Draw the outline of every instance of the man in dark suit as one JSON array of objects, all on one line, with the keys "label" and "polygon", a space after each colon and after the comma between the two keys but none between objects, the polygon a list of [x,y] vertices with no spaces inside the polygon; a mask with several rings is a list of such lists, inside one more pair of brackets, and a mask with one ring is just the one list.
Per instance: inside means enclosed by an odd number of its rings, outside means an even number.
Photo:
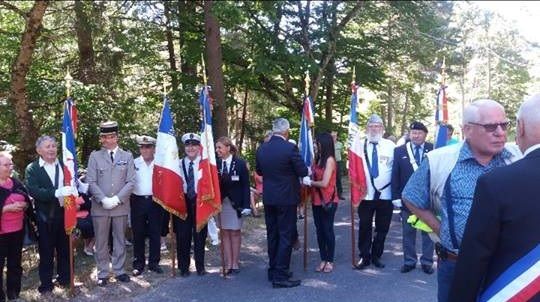
[{"label": "man in dark suit", "polygon": [[57,271],[58,276],[56,280],[60,286],[66,287],[70,285],[69,250],[69,240],[64,228],[64,216],[63,201],[64,197],[74,194],[74,187],[64,186],[63,165],[57,158],[57,144],[54,137],[43,135],[36,141],[36,148],[39,158],[28,165],[26,169],[26,185],[31,195],[34,199],[39,236],[38,247],[40,259],[39,264],[39,274],[41,285],[37,288],[40,293],[52,292],[53,286],[54,259],[56,254]]},{"label": "man in dark suit", "polygon": [[297,206],[300,200],[300,185],[299,178],[308,176],[308,170],[301,158],[297,147],[288,141],[290,124],[285,118],[278,118],[273,123],[273,135],[268,142],[262,145],[257,152],[256,159],[256,172],[263,177],[263,201],[265,212],[265,219],[267,231],[267,240],[269,260],[268,278],[273,284],[273,288],[286,287],[294,287],[300,285],[300,280],[292,280],[289,270],[290,261],[296,226]]},{"label": "man in dark suit", "polygon": [[[518,113],[516,140],[520,149],[524,154],[524,158],[511,165],[493,170],[478,179],[471,211],[466,225],[450,293],[450,301],[540,301],[540,289],[538,284],[540,253],[540,187],[537,183],[540,178],[540,106],[540,93],[522,103]],[[488,124],[483,127],[499,127],[499,124]]]},{"label": "man in dark suit", "polygon": [[[400,271],[406,273],[415,269],[417,261],[416,244],[416,239],[417,229],[407,221],[412,214],[409,209],[401,204],[401,194],[407,182],[414,171],[418,168],[426,153],[432,150],[433,146],[431,143],[425,142],[428,131],[425,125],[416,121],[409,126],[409,135],[410,141],[394,149],[394,158],[392,170],[392,179],[391,183],[392,197],[394,205],[401,208],[402,230],[402,241],[404,256],[404,263]],[[422,255],[420,259],[422,270],[427,274],[432,274],[434,271],[432,267],[433,261],[434,245],[426,232],[421,231],[422,241]]]}]

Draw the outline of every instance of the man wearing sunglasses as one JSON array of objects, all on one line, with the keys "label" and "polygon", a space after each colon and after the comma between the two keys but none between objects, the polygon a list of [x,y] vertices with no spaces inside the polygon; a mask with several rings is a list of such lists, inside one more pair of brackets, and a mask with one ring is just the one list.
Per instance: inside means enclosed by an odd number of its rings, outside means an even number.
[{"label": "man wearing sunglasses", "polygon": [[540,290],[538,286],[538,262],[540,258],[540,219],[540,188],[537,183],[540,178],[540,107],[540,95],[535,95],[523,103],[519,109],[516,131],[516,140],[525,157],[515,164],[487,173],[479,178],[471,211],[462,242],[460,257],[456,269],[450,297],[450,301],[477,301],[478,296],[480,301],[540,301]]},{"label": "man wearing sunglasses", "polygon": [[427,160],[422,161],[420,166],[411,177],[402,194],[402,199],[410,210],[434,231],[430,236],[436,240],[436,250],[438,257],[438,302],[444,302],[448,301],[450,286],[452,281],[466,222],[469,214],[476,184],[478,177],[495,168],[505,166],[520,158],[521,154],[515,145],[511,146],[506,146],[508,122],[504,108],[497,101],[482,99],[473,102],[465,108],[463,115],[463,132],[465,136],[464,142],[437,149],[427,154]]}]

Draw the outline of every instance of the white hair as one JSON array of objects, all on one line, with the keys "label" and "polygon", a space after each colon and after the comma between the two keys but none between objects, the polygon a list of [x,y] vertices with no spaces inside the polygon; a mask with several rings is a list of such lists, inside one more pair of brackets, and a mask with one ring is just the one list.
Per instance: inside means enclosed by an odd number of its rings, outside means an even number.
[{"label": "white hair", "polygon": [[464,109],[463,116],[463,125],[473,122],[479,122],[481,114],[481,110],[491,107],[496,107],[500,108],[504,112],[505,112],[504,108],[501,104],[496,101],[489,99],[479,99],[472,102]]},{"label": "white hair", "polygon": [[283,134],[288,130],[290,129],[290,125],[287,119],[283,118],[278,118],[273,122],[272,127],[272,132],[274,133]]},{"label": "white hair", "polygon": [[518,111],[517,115],[517,119],[524,121],[525,127],[526,132],[533,133],[535,128],[540,128],[540,94],[536,94],[525,100],[521,105]]},{"label": "white hair", "polygon": [[45,141],[51,141],[56,144],[57,144],[57,142],[55,138],[51,136],[47,135],[41,135],[37,140],[35,144],[37,150]]},{"label": "white hair", "polygon": [[12,159],[12,155],[7,151],[0,151],[0,158],[6,158],[11,160]]}]

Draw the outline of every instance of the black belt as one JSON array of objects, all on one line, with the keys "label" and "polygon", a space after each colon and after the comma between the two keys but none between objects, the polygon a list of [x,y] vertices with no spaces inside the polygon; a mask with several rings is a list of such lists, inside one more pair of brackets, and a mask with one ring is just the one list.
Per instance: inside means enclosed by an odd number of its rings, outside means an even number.
[{"label": "black belt", "polygon": [[456,261],[458,260],[458,254],[455,253],[447,249],[439,242],[438,242],[436,243],[435,244],[435,251],[438,257],[443,260]]},{"label": "black belt", "polygon": [[145,199],[151,199],[154,197],[151,195],[139,195],[133,194],[135,197]]}]

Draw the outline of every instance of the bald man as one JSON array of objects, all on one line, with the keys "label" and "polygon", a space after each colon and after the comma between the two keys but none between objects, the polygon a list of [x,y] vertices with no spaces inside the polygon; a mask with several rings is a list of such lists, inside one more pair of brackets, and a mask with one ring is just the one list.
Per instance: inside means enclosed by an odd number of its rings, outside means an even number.
[{"label": "bald man", "polygon": [[524,158],[511,165],[495,170],[480,177],[477,183],[473,203],[466,227],[450,293],[450,301],[477,301],[478,296],[480,301],[540,301],[540,288],[535,280],[540,274],[540,187],[538,183],[540,176],[540,93],[523,102],[519,110],[517,122],[516,139]]}]

